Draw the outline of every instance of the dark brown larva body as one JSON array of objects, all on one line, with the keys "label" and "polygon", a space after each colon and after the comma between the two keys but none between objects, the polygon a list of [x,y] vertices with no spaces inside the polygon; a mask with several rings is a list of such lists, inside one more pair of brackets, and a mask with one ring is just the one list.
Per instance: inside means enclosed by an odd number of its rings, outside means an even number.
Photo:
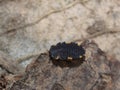
[{"label": "dark brown larva body", "polygon": [[61,42],[63,43],[59,43],[54,46],[51,46],[50,50],[49,51],[50,58],[54,64],[62,67],[66,67],[67,66],[68,67],[77,66],[81,64],[85,59],[85,52],[84,48],[80,45],[76,43],[73,42],[69,43]]}]

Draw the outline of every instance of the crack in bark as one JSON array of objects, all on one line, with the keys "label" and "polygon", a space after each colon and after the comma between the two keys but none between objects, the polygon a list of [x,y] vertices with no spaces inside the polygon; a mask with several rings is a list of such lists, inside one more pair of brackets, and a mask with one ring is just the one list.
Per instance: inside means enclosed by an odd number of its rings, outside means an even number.
[{"label": "crack in bark", "polygon": [[80,39],[73,40],[73,42],[85,41],[85,40],[94,38],[105,34],[112,33],[116,33],[120,32],[120,30],[107,30],[99,32],[98,32],[92,35],[90,35],[84,38]]},{"label": "crack in bark", "polygon": [[42,16],[37,20],[34,22],[33,22],[20,26],[7,30],[4,32],[0,34],[0,36],[2,36],[11,32],[13,32],[21,29],[24,28],[33,26],[37,24],[42,20],[48,17],[53,14],[61,12],[71,8],[77,4],[81,3],[80,2],[79,0],[75,1],[74,3],[70,4],[67,6],[61,9],[56,10],[52,10],[46,14]]}]

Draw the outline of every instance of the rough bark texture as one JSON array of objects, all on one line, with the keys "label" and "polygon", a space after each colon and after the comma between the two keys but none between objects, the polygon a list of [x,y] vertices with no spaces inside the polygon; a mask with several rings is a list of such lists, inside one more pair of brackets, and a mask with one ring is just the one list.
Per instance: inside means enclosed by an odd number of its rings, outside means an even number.
[{"label": "rough bark texture", "polygon": [[118,82],[119,82],[120,77],[119,76],[119,70],[117,71],[115,70],[120,68],[120,63],[119,63],[116,61],[112,61],[108,60],[105,53],[92,41],[86,41],[82,43],[82,44],[86,50],[86,60],[84,63],[77,67],[72,68],[70,67],[66,67],[62,68],[58,66],[55,66],[51,61],[48,54],[46,53],[41,54],[39,57],[30,64],[27,66],[26,71],[22,78],[12,84],[12,86],[7,89],[10,90],[119,90],[119,86],[115,84]]}]

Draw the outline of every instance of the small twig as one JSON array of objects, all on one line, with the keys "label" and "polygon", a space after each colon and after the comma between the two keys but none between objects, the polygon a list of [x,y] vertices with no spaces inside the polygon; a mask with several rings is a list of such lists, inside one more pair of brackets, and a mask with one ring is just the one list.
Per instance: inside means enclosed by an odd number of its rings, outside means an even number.
[{"label": "small twig", "polygon": [[99,32],[98,32],[92,35],[90,35],[86,37],[81,39],[73,40],[73,42],[77,42],[82,41],[89,39],[91,39],[99,36],[102,35],[110,33],[115,33],[120,32],[120,30],[107,30]]},{"label": "small twig", "polygon": [[36,52],[38,53],[31,54],[21,57],[16,60],[18,64],[23,62],[24,61],[28,60],[33,57],[36,57],[40,55],[40,52]]}]

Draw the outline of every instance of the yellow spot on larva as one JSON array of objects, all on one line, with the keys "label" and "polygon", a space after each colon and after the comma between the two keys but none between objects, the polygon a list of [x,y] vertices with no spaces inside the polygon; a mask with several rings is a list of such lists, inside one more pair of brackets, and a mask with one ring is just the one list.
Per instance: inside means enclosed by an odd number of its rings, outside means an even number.
[{"label": "yellow spot on larva", "polygon": [[79,57],[80,58],[82,58],[81,54]]},{"label": "yellow spot on larva", "polygon": [[82,44],[79,42],[77,42],[77,45],[80,46]]},{"label": "yellow spot on larva", "polygon": [[81,44],[81,42],[77,42],[77,45],[80,46]]},{"label": "yellow spot on larva", "polygon": [[66,59],[71,60],[72,60],[72,57],[69,57]]},{"label": "yellow spot on larva", "polygon": [[57,60],[61,57],[58,56],[54,59],[58,59]]},{"label": "yellow spot on larva", "polygon": [[67,44],[71,44],[71,42],[64,42]]}]

